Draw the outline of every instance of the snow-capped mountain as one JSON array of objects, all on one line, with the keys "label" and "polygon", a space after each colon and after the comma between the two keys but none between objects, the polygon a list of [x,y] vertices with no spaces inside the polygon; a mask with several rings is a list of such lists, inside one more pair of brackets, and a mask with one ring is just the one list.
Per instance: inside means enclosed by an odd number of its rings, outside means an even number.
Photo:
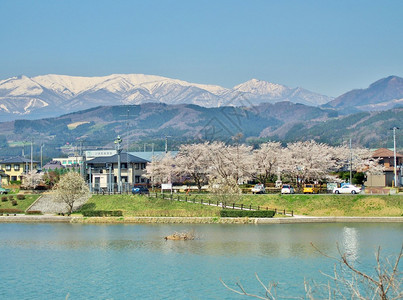
[{"label": "snow-capped mountain", "polygon": [[316,106],[329,102],[333,98],[311,92],[301,88],[289,88],[283,85],[253,79],[229,89],[215,85],[210,85],[191,83],[185,81],[159,76],[139,74],[117,74],[101,77],[85,77],[58,75],[51,74],[35,77],[19,76],[0,81],[0,114],[3,119],[50,117],[102,105],[139,104],[150,102],[160,102],[168,104],[194,104],[206,107],[219,107],[223,105],[254,105],[267,102],[272,103],[283,101],[288,101]]}]

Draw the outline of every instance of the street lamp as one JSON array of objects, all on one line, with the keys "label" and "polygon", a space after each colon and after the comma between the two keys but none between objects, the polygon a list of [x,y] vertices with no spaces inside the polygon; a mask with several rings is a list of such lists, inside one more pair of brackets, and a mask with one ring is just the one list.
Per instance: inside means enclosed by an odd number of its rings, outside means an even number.
[{"label": "street lamp", "polygon": [[121,146],[122,140],[119,135],[118,137],[117,135],[117,139],[114,141],[116,148],[118,156],[118,193],[121,193],[122,189],[121,182],[121,154],[122,150]]},{"label": "street lamp", "polygon": [[400,129],[398,127],[394,127],[390,129],[393,130],[394,149],[394,187],[395,187],[399,186],[399,182],[397,180],[397,167],[396,150],[396,129]]}]

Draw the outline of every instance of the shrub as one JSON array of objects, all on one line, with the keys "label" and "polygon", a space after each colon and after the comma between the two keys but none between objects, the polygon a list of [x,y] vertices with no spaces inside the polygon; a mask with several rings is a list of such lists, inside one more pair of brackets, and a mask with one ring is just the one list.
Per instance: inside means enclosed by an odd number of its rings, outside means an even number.
[{"label": "shrub", "polygon": [[275,215],[275,211],[267,210],[256,211],[244,210],[221,210],[220,212],[220,216],[223,217],[244,217],[263,218],[271,218]]},{"label": "shrub", "polygon": [[9,195],[8,197],[9,201],[13,201],[14,199],[13,195]]},{"label": "shrub", "polygon": [[25,195],[19,194],[15,196],[18,198],[16,199],[20,200],[24,200],[25,199]]},{"label": "shrub", "polygon": [[42,212],[40,211],[36,211],[32,210],[34,211],[27,211],[26,214],[29,215],[42,215]]},{"label": "shrub", "polygon": [[0,213],[23,213],[23,211],[19,209],[9,208],[2,208],[4,209],[0,209]]},{"label": "shrub", "polygon": [[2,196],[1,199],[2,202],[7,202],[8,200],[7,196]]},{"label": "shrub", "polygon": [[82,212],[83,216],[88,217],[109,217],[107,216],[115,217],[119,217],[123,216],[123,215],[122,211],[118,210],[114,211],[107,211],[95,210],[93,211],[84,211]]},{"label": "shrub", "polygon": [[18,205],[17,200],[13,200],[11,201],[13,206],[14,206]]}]

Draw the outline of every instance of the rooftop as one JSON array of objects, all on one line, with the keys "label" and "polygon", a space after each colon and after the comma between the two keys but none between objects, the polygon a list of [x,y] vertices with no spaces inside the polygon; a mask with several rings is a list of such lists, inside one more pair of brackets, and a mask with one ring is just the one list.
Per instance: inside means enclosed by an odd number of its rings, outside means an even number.
[{"label": "rooftop", "polygon": [[[373,157],[378,157],[383,158],[390,157],[394,157],[394,152],[386,148],[380,148],[376,150],[375,150],[373,154]],[[403,155],[396,153],[396,157],[398,157],[403,158]]]}]

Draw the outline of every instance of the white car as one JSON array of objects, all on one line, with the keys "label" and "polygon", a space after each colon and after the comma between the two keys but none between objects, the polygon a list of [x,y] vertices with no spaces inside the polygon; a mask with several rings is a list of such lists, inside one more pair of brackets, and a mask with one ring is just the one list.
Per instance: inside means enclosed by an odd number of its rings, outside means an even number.
[{"label": "white car", "polygon": [[281,193],[282,194],[294,194],[294,189],[291,185],[285,184],[282,186]]},{"label": "white car", "polygon": [[338,194],[357,194],[361,192],[361,188],[357,187],[353,185],[345,185],[339,188],[335,188],[333,191],[333,193]]},{"label": "white car", "polygon": [[253,194],[264,194],[265,192],[265,188],[263,184],[256,184],[251,190]]}]

